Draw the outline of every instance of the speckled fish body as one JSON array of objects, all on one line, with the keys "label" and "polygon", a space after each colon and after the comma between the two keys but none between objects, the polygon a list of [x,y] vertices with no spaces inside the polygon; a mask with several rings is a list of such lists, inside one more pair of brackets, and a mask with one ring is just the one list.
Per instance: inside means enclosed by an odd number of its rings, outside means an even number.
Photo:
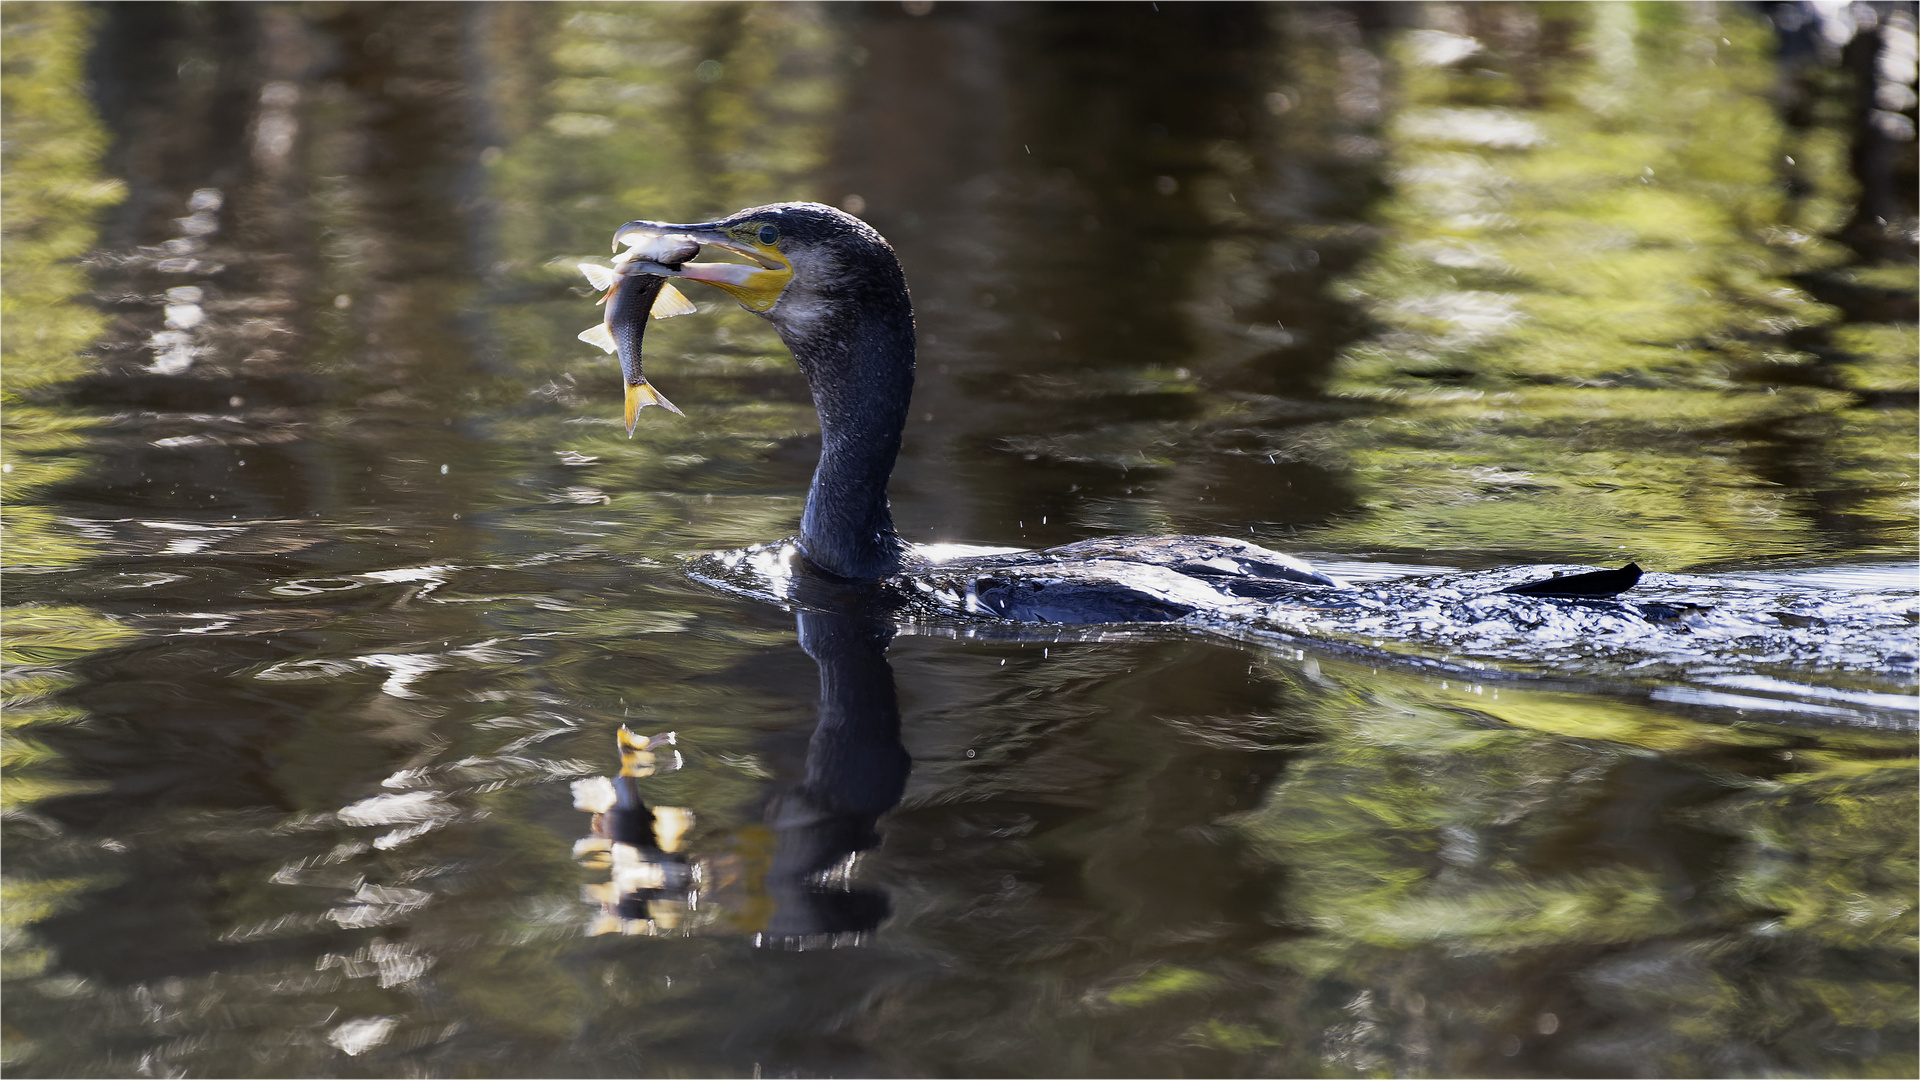
[{"label": "speckled fish body", "polygon": [[[642,373],[642,341],[652,308],[667,279],[657,275],[634,272],[623,275],[610,291],[606,302],[605,323],[614,340],[624,382],[628,388],[648,385]],[[676,413],[681,412],[655,390],[653,404],[659,404]]]}]

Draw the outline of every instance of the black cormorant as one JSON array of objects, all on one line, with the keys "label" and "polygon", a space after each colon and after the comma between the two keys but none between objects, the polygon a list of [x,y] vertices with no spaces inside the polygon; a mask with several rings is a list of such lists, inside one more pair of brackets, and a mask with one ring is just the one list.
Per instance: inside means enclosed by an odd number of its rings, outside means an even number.
[{"label": "black cormorant", "polygon": [[[630,246],[618,272],[679,278],[714,285],[772,324],[808,379],[820,423],[822,448],[802,517],[797,549],[814,570],[844,582],[873,582],[929,566],[893,527],[885,490],[900,448],[915,374],[914,314],[906,280],[890,244],[866,222],[825,204],[794,202],[750,208],[719,220],[694,225],[632,220],[615,231],[614,247]],[[1338,587],[1343,584],[1297,559],[1239,540],[1218,537],[1105,538],[1035,553],[967,558],[945,563],[938,570],[949,583],[957,573],[977,575],[980,586],[966,585],[967,610],[1010,618],[1054,622],[1160,621],[1212,606],[1209,595],[1230,607],[1236,598],[1261,598],[1275,588]],[[740,255],[746,262],[654,262],[655,252],[685,253],[695,244]]]},{"label": "black cormorant", "polygon": [[875,230],[855,217],[823,204],[789,203],[747,209],[720,221],[690,225],[637,221],[623,225],[614,237],[616,245],[678,236],[745,257],[749,263],[628,264],[661,274],[713,284],[774,325],[808,380],[821,425],[822,451],[801,521],[800,548],[812,566],[845,580],[872,581],[894,574],[911,560],[890,518],[885,489],[901,444],[915,372],[914,317],[906,283],[891,246]]},{"label": "black cormorant", "polygon": [[[633,220],[615,232],[615,246],[678,237],[745,257],[746,263],[688,263],[672,266],[636,261],[627,268],[714,285],[772,324],[808,379],[821,427],[822,450],[801,521],[799,549],[812,567],[847,581],[874,581],[912,567],[913,553],[893,528],[885,490],[900,447],[915,373],[914,315],[906,281],[891,246],[871,225],[832,207],[815,203],[785,203],[747,209],[721,220],[694,225]],[[1335,581],[1298,566],[1302,579],[1330,585]],[[1278,567],[1295,562],[1282,556]]]}]

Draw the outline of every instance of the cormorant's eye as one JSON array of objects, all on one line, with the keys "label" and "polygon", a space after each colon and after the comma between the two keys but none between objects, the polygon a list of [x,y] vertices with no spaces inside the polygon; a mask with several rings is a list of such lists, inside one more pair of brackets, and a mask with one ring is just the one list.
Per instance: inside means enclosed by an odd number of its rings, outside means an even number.
[{"label": "cormorant's eye", "polygon": [[758,229],[757,238],[762,245],[772,245],[779,239],[779,231],[773,224],[764,224]]}]

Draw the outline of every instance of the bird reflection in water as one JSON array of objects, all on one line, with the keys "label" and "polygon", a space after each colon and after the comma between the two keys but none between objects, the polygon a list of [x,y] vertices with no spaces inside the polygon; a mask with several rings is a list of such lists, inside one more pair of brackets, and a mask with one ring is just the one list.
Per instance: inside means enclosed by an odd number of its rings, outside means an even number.
[{"label": "bird reflection in water", "polygon": [[757,943],[785,948],[856,944],[891,912],[885,893],[851,882],[853,857],[879,844],[878,819],[901,801],[912,760],[901,743],[897,695],[886,651],[894,629],[880,618],[837,612],[804,611],[798,614],[799,641],[820,671],[818,722],[809,743],[803,781],[770,799],[765,816],[775,841],[770,859],[754,860],[738,852],[697,858],[681,850],[693,816],[682,808],[647,805],[641,782],[680,763],[673,732],[643,738],[620,729],[621,774],[575,782],[575,805],[594,814],[592,836],[577,843],[575,853],[589,866],[611,870],[611,881],[585,890],[603,910],[590,932],[652,935],[727,928],[754,933]]}]

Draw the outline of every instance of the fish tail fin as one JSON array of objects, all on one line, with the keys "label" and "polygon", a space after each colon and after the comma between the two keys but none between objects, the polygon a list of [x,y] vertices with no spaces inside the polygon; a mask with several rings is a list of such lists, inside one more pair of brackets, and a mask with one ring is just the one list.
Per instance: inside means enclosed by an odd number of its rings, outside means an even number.
[{"label": "fish tail fin", "polygon": [[658,405],[677,415],[685,415],[679,408],[675,406],[662,394],[643,378],[626,386],[625,415],[630,438],[635,428],[640,410],[649,405]]}]

